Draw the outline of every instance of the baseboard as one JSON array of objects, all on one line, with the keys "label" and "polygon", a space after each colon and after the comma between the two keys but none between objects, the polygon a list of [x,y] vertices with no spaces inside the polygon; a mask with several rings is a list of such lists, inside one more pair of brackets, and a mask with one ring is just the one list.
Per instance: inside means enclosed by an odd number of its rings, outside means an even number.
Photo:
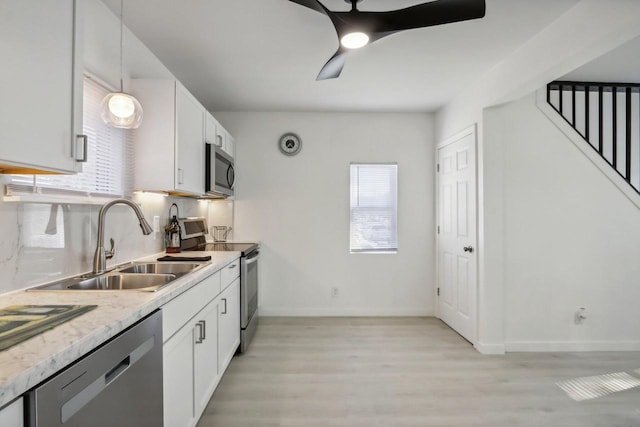
[{"label": "baseboard", "polygon": [[514,341],[505,343],[506,352],[581,352],[604,351],[640,351],[640,341],[580,341],[576,342],[558,341]]},{"label": "baseboard", "polygon": [[330,308],[301,308],[293,309],[289,308],[265,307],[259,307],[259,316],[305,317],[434,317],[433,311],[425,308]]},{"label": "baseboard", "polygon": [[487,343],[477,342],[474,346],[479,353],[486,355],[505,355],[505,345],[501,343]]}]

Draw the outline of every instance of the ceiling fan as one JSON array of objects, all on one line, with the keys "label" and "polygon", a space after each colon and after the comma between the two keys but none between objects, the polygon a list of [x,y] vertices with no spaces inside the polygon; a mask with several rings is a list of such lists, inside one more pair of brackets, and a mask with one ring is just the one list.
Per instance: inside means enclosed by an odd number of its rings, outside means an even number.
[{"label": "ceiling fan", "polygon": [[361,48],[382,38],[401,31],[475,19],[484,17],[486,8],[485,0],[437,0],[401,9],[384,12],[365,12],[357,10],[357,5],[361,0],[343,0],[351,5],[351,10],[347,12],[334,12],[329,10],[318,0],[289,0],[330,17],[340,41],[338,50],[323,67],[315,80],[333,79],[339,77],[346,62],[347,53],[351,50]]}]

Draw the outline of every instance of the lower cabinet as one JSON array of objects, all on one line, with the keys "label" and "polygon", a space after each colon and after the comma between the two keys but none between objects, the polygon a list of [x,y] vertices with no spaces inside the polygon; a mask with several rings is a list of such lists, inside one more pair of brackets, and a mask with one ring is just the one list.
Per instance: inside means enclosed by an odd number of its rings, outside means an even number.
[{"label": "lower cabinet", "polygon": [[196,316],[197,322],[196,326],[194,360],[195,382],[194,380],[196,417],[199,418],[207,405],[218,383],[220,378],[218,366],[218,313],[219,309],[217,299],[210,303]]},{"label": "lower cabinet", "polygon": [[219,331],[219,338],[218,355],[220,366],[220,371],[224,372],[235,353],[240,343],[240,280],[238,278],[222,292],[219,298],[219,322],[220,326]]},{"label": "lower cabinet", "polygon": [[164,419],[166,427],[183,427],[195,425],[207,404],[219,380],[218,369],[218,347],[217,343],[218,325],[218,308],[217,299],[208,304],[190,321],[185,325],[168,341],[164,345],[163,351],[164,361]]},{"label": "lower cabinet", "polygon": [[24,426],[24,419],[23,398],[21,397],[1,409],[0,410],[0,426],[15,427],[20,427]]},{"label": "lower cabinet", "polygon": [[193,374],[194,352],[194,330],[193,325],[188,325],[182,329],[163,346],[163,388],[164,410],[164,423],[165,427],[180,426],[188,427],[195,424],[194,401],[194,378]]},{"label": "lower cabinet", "polygon": [[164,405],[164,427],[186,427],[195,426],[239,345],[240,331],[239,278],[235,280],[220,292],[220,274],[218,272],[163,306],[163,322],[166,317],[165,328],[166,340],[163,345]]}]

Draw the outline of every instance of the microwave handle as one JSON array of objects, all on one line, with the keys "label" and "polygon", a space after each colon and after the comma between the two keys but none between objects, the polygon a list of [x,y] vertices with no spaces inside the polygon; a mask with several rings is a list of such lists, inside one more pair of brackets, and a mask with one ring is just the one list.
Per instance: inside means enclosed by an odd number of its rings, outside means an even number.
[{"label": "microwave handle", "polygon": [[[234,168],[232,164],[231,163],[228,167],[227,172],[227,180],[230,189],[233,189],[235,184],[235,180],[236,180]],[[232,179],[229,178],[230,172],[232,176]]]}]

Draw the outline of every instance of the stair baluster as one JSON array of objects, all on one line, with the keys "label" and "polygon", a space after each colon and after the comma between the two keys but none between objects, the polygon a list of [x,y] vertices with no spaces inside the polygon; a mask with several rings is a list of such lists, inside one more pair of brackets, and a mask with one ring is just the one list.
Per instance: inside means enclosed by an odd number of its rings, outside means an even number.
[{"label": "stair baluster", "polygon": [[547,84],[547,101],[591,146],[636,192],[640,193],[640,84],[624,83],[608,83],[556,81]]}]

